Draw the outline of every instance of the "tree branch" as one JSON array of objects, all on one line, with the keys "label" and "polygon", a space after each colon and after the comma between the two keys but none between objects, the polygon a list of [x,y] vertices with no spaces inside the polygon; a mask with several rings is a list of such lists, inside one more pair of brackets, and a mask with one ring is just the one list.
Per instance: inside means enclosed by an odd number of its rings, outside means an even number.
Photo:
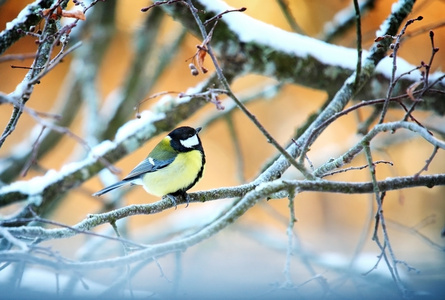
[{"label": "tree branch", "polygon": [[[357,56],[357,50],[325,43],[316,39],[283,30],[261,22],[246,15],[237,13],[226,15],[218,21],[218,29],[212,38],[212,46],[218,54],[218,59],[226,76],[241,76],[247,73],[253,73],[274,77],[279,81],[290,82],[308,87],[325,91],[329,94],[335,94],[356,68],[357,60],[352,58]],[[373,85],[367,80],[362,82],[362,87],[355,96],[362,99],[371,99],[385,96],[388,81],[391,77],[392,65],[392,60],[385,57],[389,44],[388,40],[378,44],[380,49],[371,49],[371,53],[363,50],[363,57],[376,57],[373,61],[374,69],[379,64],[376,72],[366,76],[373,77]],[[398,9],[385,22],[386,26],[380,34],[394,36],[413,6],[414,0],[400,2]],[[167,12],[197,36],[201,36],[197,26],[185,5],[179,3],[160,6]],[[213,15],[233,8],[218,0],[198,0],[193,3],[200,11],[201,19],[210,19]],[[406,76],[398,82],[397,89],[404,90],[419,79],[420,73],[416,72],[411,72],[410,76]],[[430,105],[437,105],[436,113],[441,115],[445,114],[445,106],[441,105],[442,101],[440,95],[433,95],[424,100]],[[398,64],[398,75],[416,68],[400,58]],[[432,74],[434,78],[440,77],[443,73]],[[445,84],[440,81],[439,86],[443,88]]]}]

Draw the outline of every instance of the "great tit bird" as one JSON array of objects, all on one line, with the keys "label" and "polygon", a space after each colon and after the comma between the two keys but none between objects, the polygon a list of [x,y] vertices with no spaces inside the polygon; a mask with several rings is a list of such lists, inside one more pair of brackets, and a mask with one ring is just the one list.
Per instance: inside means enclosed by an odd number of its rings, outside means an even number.
[{"label": "great tit bird", "polygon": [[147,192],[158,197],[168,196],[176,207],[175,197],[180,196],[184,197],[187,201],[187,207],[189,203],[189,198],[186,191],[193,187],[199,180],[202,177],[205,163],[205,156],[201,141],[198,135],[201,129],[200,127],[195,129],[187,126],[183,126],[175,129],[159,142],[153,150],[149,153],[148,157],[136,166],[124,179],[93,194],[93,196],[100,196],[110,191],[129,183],[133,185],[142,185]]}]

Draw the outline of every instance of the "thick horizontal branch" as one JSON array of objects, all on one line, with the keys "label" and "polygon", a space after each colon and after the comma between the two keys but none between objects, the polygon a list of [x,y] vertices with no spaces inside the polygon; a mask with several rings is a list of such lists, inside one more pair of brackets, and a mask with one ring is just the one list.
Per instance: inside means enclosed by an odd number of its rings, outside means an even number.
[{"label": "thick horizontal branch", "polygon": [[[374,188],[372,182],[355,183],[347,182],[324,181],[316,182],[315,183],[310,181],[303,182],[285,181],[286,183],[294,185],[299,191],[308,191],[329,192],[334,193],[355,194],[374,193]],[[445,185],[445,174],[439,174],[435,175],[426,175],[417,177],[413,176],[390,178],[377,182],[380,192],[398,190],[406,188],[420,187],[423,186],[429,188]]]},{"label": "thick horizontal branch", "polygon": [[[311,191],[342,193],[373,193],[373,186],[372,182],[356,183],[325,181],[276,180],[259,186],[246,185],[238,187],[228,188],[190,194],[192,202],[205,201],[220,199],[222,195],[233,197],[244,196],[232,209],[208,226],[189,236],[176,240],[148,247],[139,251],[134,252],[126,256],[96,261],[84,262],[74,262],[51,258],[45,258],[29,255],[29,251],[14,251],[0,252],[0,261],[21,261],[45,265],[56,268],[84,270],[103,268],[112,268],[143,260],[152,257],[158,257],[169,253],[186,249],[217,233],[235,220],[263,198],[283,191],[287,192],[295,188],[298,192]],[[7,228],[11,235],[23,238],[32,238],[37,236],[42,240],[58,238],[67,238],[77,234],[81,231],[85,231],[104,223],[114,222],[118,219],[137,214],[155,213],[158,208],[173,206],[169,199],[164,199],[153,204],[141,205],[133,205],[102,214],[93,215],[73,227],[74,229],[67,228],[59,229],[44,229],[40,227],[29,227]],[[387,191],[410,187],[445,185],[445,174],[425,176],[390,178],[378,182],[379,190]]]},{"label": "thick horizontal branch", "polygon": [[[269,185],[274,187],[273,192],[295,189],[299,192],[319,192],[332,193],[355,194],[373,193],[373,186],[372,182],[359,182],[355,183],[323,180],[314,181],[304,180],[279,180],[268,183],[264,183],[259,186],[252,184],[247,184],[239,186],[222,188],[205,191],[190,193],[190,203],[201,203],[215,200],[239,197],[243,197],[248,193],[260,187],[266,191],[261,198],[266,198],[270,196],[269,191],[265,188]],[[17,228],[9,228],[10,232],[15,235],[18,234],[22,237],[38,237],[43,240],[58,238],[67,238],[75,235],[82,231],[88,231],[97,226],[135,215],[145,215],[158,213],[175,207],[169,198],[163,198],[162,200],[149,204],[131,205],[104,213],[91,215],[81,222],[73,226],[74,230],[69,228],[55,229],[47,229],[32,226]],[[433,188],[431,187],[445,185],[445,174],[435,174],[437,175],[412,176],[392,178],[388,178],[377,183],[380,191],[400,190],[405,188],[424,187]],[[181,198],[176,198],[176,204],[186,204],[186,200]],[[12,221],[0,221],[0,226],[9,226]]]}]

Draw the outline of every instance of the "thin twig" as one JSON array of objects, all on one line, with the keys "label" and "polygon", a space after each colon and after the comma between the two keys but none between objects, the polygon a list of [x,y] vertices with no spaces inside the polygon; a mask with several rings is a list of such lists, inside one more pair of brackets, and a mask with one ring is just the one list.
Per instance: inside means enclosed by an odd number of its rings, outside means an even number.
[{"label": "thin twig", "polygon": [[426,160],[426,164],[424,166],[420,171],[415,174],[416,177],[420,175],[423,171],[427,171],[429,166],[432,162],[439,149],[440,148],[436,146],[435,145],[432,153],[428,159]]},{"label": "thin twig", "polygon": [[152,8],[162,5],[166,4],[167,5],[173,4],[174,3],[178,3],[178,2],[186,5],[185,1],[183,0],[170,0],[168,1],[158,1],[151,5],[147,7],[142,8],[141,11],[142,12],[146,12]]},{"label": "thin twig", "polygon": [[[218,62],[209,43],[207,45],[207,52],[211,58],[215,67],[218,78],[220,82],[227,91],[228,96],[236,103],[241,110],[256,126],[263,134],[268,142],[272,144],[284,157],[308,179],[315,179],[306,168],[301,164],[297,163],[293,157],[282,147],[262,125],[258,120],[247,108],[236,96],[232,91],[230,86],[220,67]],[[187,0],[190,10],[200,30],[202,36],[205,41],[208,37],[205,27],[199,18],[197,14],[197,10],[193,5],[192,0]]]},{"label": "thin twig", "polygon": [[[348,108],[338,112],[334,114],[329,117],[310,132],[308,137],[305,142],[301,147],[302,153],[306,153],[308,149],[310,144],[314,142],[317,135],[330,124],[338,118],[358,109],[365,106],[375,105],[384,103],[387,99],[383,98],[382,99],[378,99],[366,101],[363,101],[352,106]],[[402,107],[406,112],[407,110],[405,106],[402,102],[403,99],[408,97],[408,94],[403,94],[389,99],[390,102],[395,102],[402,106]],[[420,123],[416,122],[416,123],[420,126]],[[419,92],[413,92],[416,93],[421,93]],[[415,121],[414,117],[413,118]]]},{"label": "thin twig", "polygon": [[[383,201],[386,195],[386,191],[380,191],[377,181],[377,179],[374,162],[373,164],[371,151],[369,143],[364,143],[364,150],[366,158],[369,168],[372,182],[374,189],[375,198],[377,203],[377,212],[375,218],[375,226],[373,236],[373,240],[380,248],[387,267],[395,283],[402,295],[405,295],[407,291],[402,282],[399,275],[395,255],[392,249],[390,239],[388,234],[385,220],[383,212]],[[384,243],[385,244],[381,245],[378,235],[379,223],[383,234]],[[391,258],[391,262],[386,253],[386,249],[387,249]]]},{"label": "thin twig", "polygon": [[40,142],[39,141],[42,136],[42,135],[46,128],[46,126],[42,126],[41,130],[34,143],[32,149],[31,155],[27,161],[22,170],[21,175],[22,177],[26,176],[27,173],[30,167],[34,164],[36,160],[37,154],[40,144]]},{"label": "thin twig", "polygon": [[277,4],[279,5],[280,9],[293,31],[300,34],[304,34],[303,30],[301,28],[296,21],[293,15],[292,14],[287,1],[285,0],[276,0]]},{"label": "thin twig", "polygon": [[[362,165],[364,166],[352,167],[336,170],[335,171],[328,173],[324,174],[319,178],[323,178],[327,176],[331,176],[336,174],[341,173],[347,172],[353,170],[361,170],[369,167],[369,165]],[[375,165],[380,164],[387,164],[391,166],[393,166],[393,164],[392,162],[379,160],[372,163]]]},{"label": "thin twig", "polygon": [[234,146],[235,158],[236,156],[237,176],[238,178],[241,183],[245,183],[246,179],[244,173],[244,160],[243,158],[240,139],[236,131],[234,123],[233,114],[226,114],[225,117],[226,123],[228,127],[229,133]]},{"label": "thin twig", "polygon": [[79,41],[64,52],[63,53],[58,55],[56,59],[50,64],[45,65],[45,66],[39,74],[29,81],[29,84],[32,85],[39,83],[41,79],[58,65],[65,57],[78,48],[83,44]]},{"label": "thin twig", "polygon": [[218,14],[211,18],[207,20],[203,23],[204,26],[208,25],[208,24],[221,18],[225,14],[233,12],[242,12],[246,11],[246,9],[245,7],[241,7],[243,8],[227,10],[223,12]]},{"label": "thin twig", "polygon": [[398,222],[393,220],[389,220],[387,221],[390,226],[399,230],[407,232],[419,238],[428,245],[433,248],[442,252],[445,252],[445,246],[443,246],[435,242],[430,238],[420,232],[419,229],[435,223],[436,223],[437,219],[437,218],[436,214],[431,215],[426,217],[417,224],[413,226],[407,226]]},{"label": "thin twig", "polygon": [[291,271],[291,261],[293,253],[293,242],[294,230],[294,226],[297,221],[295,214],[294,202],[296,194],[295,190],[289,190],[288,204],[289,212],[289,219],[287,228],[286,232],[287,234],[288,242],[286,254],[286,261],[284,271],[285,279],[285,283],[284,281],[285,286],[293,286],[292,280],[290,275]]},{"label": "thin twig", "polygon": [[362,64],[362,41],[361,22],[361,18],[360,7],[358,1],[359,0],[353,0],[356,16],[356,32],[357,40],[356,44],[357,50],[357,62],[355,75],[356,75],[354,83],[357,88],[360,81],[360,79]]},{"label": "thin twig", "polygon": [[[393,45],[391,56],[393,59],[393,65],[389,89],[388,87],[387,93],[386,100],[383,105],[380,118],[378,124],[383,123],[385,116],[387,112],[390,100],[388,100],[392,97],[392,93],[395,87],[396,82],[397,58],[399,47],[400,49],[401,39],[406,31],[407,27],[416,21],[424,19],[420,16],[415,19],[411,19],[407,21],[399,34],[394,38],[396,39]],[[379,37],[376,39],[393,38],[391,37]]]},{"label": "thin twig", "polygon": [[[423,87],[421,96],[431,88],[436,83],[440,80],[436,80],[432,85],[429,85],[429,79],[431,68],[434,58],[436,54],[439,50],[439,48],[435,47],[434,38],[434,32],[430,30],[429,37],[430,35],[431,48],[431,52],[430,59],[428,63],[428,65],[422,62],[421,66],[426,70],[422,73],[423,75]],[[411,114],[420,101],[414,101],[410,108],[407,112],[403,120],[407,120],[409,114]],[[445,75],[444,75],[439,79],[441,80],[443,79]]]}]

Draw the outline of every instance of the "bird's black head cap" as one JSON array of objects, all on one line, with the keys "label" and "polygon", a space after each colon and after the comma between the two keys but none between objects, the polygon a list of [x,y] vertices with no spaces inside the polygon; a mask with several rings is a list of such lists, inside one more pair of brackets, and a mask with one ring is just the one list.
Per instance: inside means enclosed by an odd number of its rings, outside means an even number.
[{"label": "bird's black head cap", "polygon": [[193,150],[199,150],[203,152],[203,150],[200,139],[198,134],[202,127],[195,128],[197,129],[187,126],[183,126],[175,129],[168,134],[171,139],[171,144],[173,148],[181,152],[185,152]]}]

